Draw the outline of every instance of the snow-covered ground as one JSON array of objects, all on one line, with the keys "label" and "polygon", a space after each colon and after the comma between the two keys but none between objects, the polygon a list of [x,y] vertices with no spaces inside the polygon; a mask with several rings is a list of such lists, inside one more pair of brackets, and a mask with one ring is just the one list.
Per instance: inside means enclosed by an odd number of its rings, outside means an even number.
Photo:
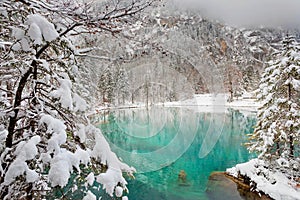
[{"label": "snow-covered ground", "polygon": [[289,179],[281,172],[277,171],[278,172],[273,172],[269,170],[265,167],[265,163],[261,160],[257,159],[253,159],[248,162],[236,165],[234,168],[227,169],[227,173],[235,177],[237,177],[239,173],[244,176],[250,177],[251,181],[256,182],[256,190],[261,191],[268,195],[272,198],[278,200],[300,200],[300,185],[294,181]]},{"label": "snow-covered ground", "polygon": [[234,98],[232,102],[228,102],[227,100],[228,98],[228,94],[196,94],[198,95],[194,95],[194,98],[183,101],[171,102],[164,103],[163,105],[169,107],[178,107],[183,106],[192,107],[200,112],[223,112],[227,110],[227,108],[230,108],[243,111],[256,112],[260,104],[256,99],[250,98],[248,96],[238,98]]}]

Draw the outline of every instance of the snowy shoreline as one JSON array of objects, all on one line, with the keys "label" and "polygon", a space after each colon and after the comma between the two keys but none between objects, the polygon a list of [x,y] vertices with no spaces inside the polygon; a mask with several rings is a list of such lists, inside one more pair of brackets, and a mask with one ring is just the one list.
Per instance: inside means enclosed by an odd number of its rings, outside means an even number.
[{"label": "snowy shoreline", "polygon": [[[263,193],[269,195],[272,199],[281,200],[279,199],[286,200],[300,200],[300,185],[295,181],[287,178],[286,175],[279,171],[272,171],[268,169],[268,167],[264,161],[257,159],[253,159],[247,162],[239,164],[234,167],[227,169],[226,173],[234,178],[238,179],[242,176],[245,181],[245,178],[250,180],[250,186],[253,187],[253,192]],[[259,175],[260,174],[265,174],[265,176]]]},{"label": "snowy shoreline", "polygon": [[[197,112],[205,112],[222,113],[227,112],[227,109],[231,109],[238,110],[243,112],[256,113],[260,104],[255,98],[243,97],[238,98],[234,98],[232,102],[227,101],[229,94],[195,94],[193,98],[182,101],[167,102],[161,103],[157,103],[150,106],[178,107],[182,107],[187,108],[193,110]],[[104,106],[99,106],[94,109],[96,110],[90,113],[94,114],[104,110],[128,109],[145,108],[147,104],[140,102],[139,103],[129,104],[118,106],[110,106],[112,107]]]},{"label": "snowy shoreline", "polygon": [[232,102],[228,102],[229,95],[227,94],[196,94],[193,99],[189,99],[184,101],[171,102],[167,102],[163,104],[164,106],[169,107],[190,107],[194,106],[194,108],[197,107],[198,112],[223,112],[229,108],[237,110],[253,112],[257,112],[257,110],[260,105],[260,104],[255,98],[243,97],[238,98],[234,98]]}]

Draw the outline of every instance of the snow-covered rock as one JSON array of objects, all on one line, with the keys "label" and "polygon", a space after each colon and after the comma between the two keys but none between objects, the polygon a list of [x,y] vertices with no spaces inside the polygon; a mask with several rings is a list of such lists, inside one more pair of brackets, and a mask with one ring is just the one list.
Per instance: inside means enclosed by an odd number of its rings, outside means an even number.
[{"label": "snow-covered rock", "polygon": [[255,188],[258,192],[261,191],[268,195],[272,198],[278,200],[300,200],[300,189],[297,183],[292,180],[287,178],[286,175],[279,171],[270,170],[265,162],[261,160],[257,159],[253,159],[245,163],[239,164],[232,168],[227,169],[227,173],[237,178],[239,174],[248,177],[255,186]]}]

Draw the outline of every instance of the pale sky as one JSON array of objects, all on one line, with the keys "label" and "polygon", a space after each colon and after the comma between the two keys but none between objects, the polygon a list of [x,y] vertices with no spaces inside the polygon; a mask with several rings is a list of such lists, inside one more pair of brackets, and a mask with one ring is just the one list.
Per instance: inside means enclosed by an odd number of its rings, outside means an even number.
[{"label": "pale sky", "polygon": [[200,10],[201,14],[207,17],[223,21],[231,25],[248,27],[249,26],[260,26],[260,25],[272,27],[293,28],[300,28],[300,0],[173,0],[181,7],[187,7]]}]

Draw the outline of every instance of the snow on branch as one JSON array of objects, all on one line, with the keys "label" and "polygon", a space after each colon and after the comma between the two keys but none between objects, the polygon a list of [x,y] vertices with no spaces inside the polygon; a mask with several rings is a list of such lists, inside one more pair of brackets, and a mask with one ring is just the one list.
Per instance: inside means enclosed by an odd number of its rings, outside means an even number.
[{"label": "snow on branch", "polygon": [[58,99],[61,104],[63,108],[67,108],[72,110],[73,108],[72,92],[71,93],[72,83],[69,79],[65,79],[61,78],[59,79],[58,80],[60,84],[60,86],[58,89],[51,92],[50,95],[51,96]]},{"label": "snow on branch", "polygon": [[31,14],[33,15],[29,15],[25,24],[29,25],[30,29],[29,27],[28,33],[29,37],[33,40],[35,44],[41,44],[43,39],[46,41],[50,42],[56,39],[59,35],[55,29],[53,24],[48,21],[47,19],[42,16],[38,14]]},{"label": "snow on branch", "polygon": [[91,153],[91,156],[97,159],[103,164],[107,165],[108,166],[108,170],[104,173],[102,173],[96,177],[97,182],[101,183],[102,184],[104,189],[106,189],[106,192],[112,196],[115,189],[120,183],[123,189],[123,190],[127,191],[126,187],[127,183],[122,174],[124,172],[128,173],[131,177],[132,175],[135,171],[135,169],[123,163],[117,158],[116,154],[112,152],[107,141],[105,139],[100,130],[96,128],[90,125],[86,127],[86,130],[88,134],[94,133],[95,141],[95,145]]},{"label": "snow on branch", "polygon": [[7,185],[11,184],[15,179],[17,177],[24,174],[25,172],[27,182],[33,182],[37,180],[38,178],[38,174],[33,170],[29,169],[29,167],[26,162],[26,161],[34,159],[38,154],[38,150],[36,146],[41,140],[40,136],[34,136],[27,142],[23,141],[19,143],[14,154],[15,154],[16,158],[9,167],[6,173],[5,174],[4,180],[4,184]]}]

